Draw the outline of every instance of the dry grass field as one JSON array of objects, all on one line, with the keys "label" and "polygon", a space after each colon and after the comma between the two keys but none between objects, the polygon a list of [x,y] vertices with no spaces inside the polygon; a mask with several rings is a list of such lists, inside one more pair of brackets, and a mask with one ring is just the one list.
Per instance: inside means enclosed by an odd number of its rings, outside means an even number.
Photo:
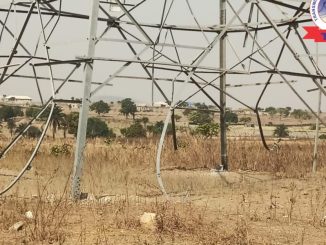
[{"label": "dry grass field", "polygon": [[[0,199],[0,244],[326,244],[326,180],[324,160],[326,155],[324,142],[321,146],[319,172],[315,175],[311,175],[312,152],[313,146],[311,141],[290,141],[282,142],[279,152],[266,152],[259,141],[244,139],[230,140],[229,148],[231,171],[227,173],[217,173],[209,170],[217,164],[219,157],[218,139],[203,139],[185,136],[179,140],[180,149],[176,152],[172,151],[171,139],[167,140],[163,154],[162,174],[169,197],[162,196],[157,184],[155,174],[155,163],[157,139],[117,140],[109,144],[100,139],[89,141],[87,146],[82,189],[89,194],[88,198],[79,202],[73,202],[69,197],[74,141],[70,139],[53,141],[48,138],[44,143],[34,162],[33,167],[13,189]],[[1,161],[0,182],[2,188],[18,171],[29,156],[35,142],[26,139]],[[155,227],[150,230],[141,224],[139,218],[145,212],[156,213]],[[71,146],[70,153],[56,155],[51,154],[51,146],[67,144]],[[18,221],[23,221],[25,226],[19,231],[13,231],[8,229]],[[30,210],[34,218],[28,219],[24,214]],[[107,197],[105,202],[99,201],[103,196]]]}]

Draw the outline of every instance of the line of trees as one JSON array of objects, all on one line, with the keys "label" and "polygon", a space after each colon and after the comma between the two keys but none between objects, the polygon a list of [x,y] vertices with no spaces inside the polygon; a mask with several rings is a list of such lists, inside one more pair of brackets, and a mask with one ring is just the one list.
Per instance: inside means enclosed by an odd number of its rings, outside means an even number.
[{"label": "line of trees", "polygon": [[[17,118],[25,116],[30,119],[36,117],[41,112],[42,108],[38,106],[32,106],[26,109],[25,114],[21,107],[15,106],[9,106],[5,105],[5,106],[0,107],[0,123],[5,122],[11,135],[21,132],[27,124],[25,123],[16,124]],[[59,105],[55,105],[50,121],[50,125],[52,130],[52,137],[55,138],[58,130],[63,130],[64,137],[65,139],[67,133],[75,135],[77,134],[78,123],[79,117],[79,113],[73,112],[67,115]],[[87,137],[115,137],[113,130],[108,128],[106,122],[94,117],[88,118]],[[136,104],[129,98],[125,98],[121,103],[121,107],[120,112],[127,117],[131,114],[134,120],[137,109]],[[99,115],[104,114],[109,112],[111,108],[108,104],[102,100],[92,103],[89,110],[96,112]],[[31,126],[28,131],[23,135],[26,137],[37,137],[41,134],[41,130],[35,126]],[[40,117],[39,120],[46,120],[48,117],[50,112],[50,108],[47,108]]]},{"label": "line of trees", "polygon": [[[162,132],[164,124],[162,120],[149,125],[149,120],[146,116],[140,119],[134,119],[137,112],[137,107],[134,101],[130,97],[119,102],[120,106],[120,113],[127,118],[131,116],[134,122],[128,127],[120,129],[120,133],[125,137],[145,137],[148,135],[158,135]],[[191,109],[187,103],[181,103],[180,106],[185,108],[183,114],[188,117],[190,124],[196,126],[192,133],[197,135],[201,135],[205,137],[212,137],[218,135],[219,131],[219,124],[213,122],[214,114],[211,106],[208,106],[204,103],[195,103]],[[0,109],[0,123],[5,122],[8,129],[11,135],[19,132],[27,125],[23,123],[17,124],[17,118],[25,116],[31,119],[41,112],[41,107],[33,106],[26,109],[25,112],[18,106],[2,106]],[[52,137],[55,138],[58,130],[62,130],[65,138],[67,133],[76,135],[78,127],[79,113],[73,112],[67,115],[60,106],[55,105],[50,122],[52,133]],[[109,128],[106,123],[100,119],[95,117],[88,118],[87,137],[91,138],[98,137],[106,137],[111,138],[116,137],[112,129]],[[267,107],[264,111],[268,113],[272,116],[278,114],[282,117],[287,117],[292,116],[297,119],[310,119],[311,115],[307,111],[299,109],[293,109],[290,107],[279,108],[271,107]],[[101,100],[90,105],[90,110],[96,112],[99,116],[110,112],[111,109],[108,103]],[[239,119],[237,114],[228,109],[225,114],[226,122],[230,124],[241,122],[246,123],[251,121],[251,117],[243,117]],[[25,134],[26,137],[37,137],[42,133],[39,128],[32,126]],[[277,136],[284,137],[288,135],[287,126],[278,126],[274,133]],[[41,116],[39,120],[47,120],[51,108],[47,108]],[[168,134],[172,134],[172,126],[168,125]],[[176,121],[180,120],[181,115],[175,115]]]},{"label": "line of trees", "polygon": [[[55,105],[50,121],[50,125],[52,130],[52,137],[55,138],[58,130],[63,130],[64,136],[65,138],[67,133],[77,135],[79,116],[79,112],[71,112],[69,115],[65,114],[60,106]],[[21,132],[26,126],[26,123],[20,123],[17,127],[15,118],[19,116],[24,116],[24,113],[20,107],[8,106],[4,106],[0,108],[0,122],[6,122],[11,135]],[[139,121],[134,120],[133,124],[127,128],[121,129],[121,133],[126,137],[145,137],[147,133],[147,130],[153,134],[156,134],[161,126],[162,121],[147,129],[148,118],[144,117]],[[87,133],[87,137],[91,138],[100,137],[112,138],[116,136],[111,128],[109,128],[105,121],[95,117],[90,117],[88,120]],[[120,102],[121,107],[120,112],[128,118],[131,115],[133,119],[134,119],[137,111],[136,105],[129,97]],[[90,105],[90,110],[95,112],[99,115],[104,114],[109,112],[111,108],[107,103],[101,100]],[[27,118],[32,118],[38,115],[41,111],[41,107],[34,106],[26,109],[25,114]],[[28,131],[23,135],[26,137],[37,137],[41,134],[41,130],[35,126],[31,126]],[[40,120],[44,120],[49,117],[50,108],[47,108],[40,117]]]},{"label": "line of trees", "polygon": [[282,107],[278,108],[272,107],[266,107],[264,111],[270,115],[272,117],[276,115],[277,113],[280,117],[281,118],[285,118],[291,116],[295,118],[296,119],[304,120],[308,120],[312,118],[311,113],[305,110],[299,109],[293,109],[293,111],[291,107]]}]

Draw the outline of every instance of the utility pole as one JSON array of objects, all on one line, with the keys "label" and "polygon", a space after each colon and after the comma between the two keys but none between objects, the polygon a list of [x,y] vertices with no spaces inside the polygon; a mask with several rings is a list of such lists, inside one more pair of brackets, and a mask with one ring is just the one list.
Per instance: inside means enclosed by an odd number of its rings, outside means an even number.
[{"label": "utility pole", "polygon": [[[228,169],[228,165],[227,144],[227,140],[226,131],[227,131],[225,118],[226,108],[226,94],[224,93],[226,90],[226,74],[223,74],[220,78],[220,108],[221,106],[220,115],[220,133],[221,155],[221,164],[223,168],[223,170],[227,171]],[[220,42],[220,67],[221,68],[223,73],[223,69],[226,69],[226,34],[221,37]],[[220,0],[220,24],[222,27],[227,24],[226,23],[226,0]]]},{"label": "utility pole", "polygon": [[[91,63],[86,63],[84,73],[84,82],[83,84],[84,88],[83,95],[82,104],[80,112],[77,136],[76,149],[75,156],[73,173],[72,182],[72,197],[75,199],[79,199],[81,193],[80,188],[80,184],[83,164],[84,152],[86,145],[86,139],[87,123],[89,112],[90,101],[91,85],[93,74],[93,70],[94,62],[89,62]],[[99,0],[92,0],[92,4],[90,16],[89,20],[90,26],[88,41],[89,42],[88,47],[87,57],[86,58],[90,59],[94,58],[96,41],[97,30],[97,26],[99,10]]]},{"label": "utility pole", "polygon": [[[318,152],[319,134],[320,128],[319,130],[320,124],[320,122],[318,118],[316,120],[315,140],[314,146],[313,161],[313,167],[312,172],[315,173],[316,173],[317,168],[318,156],[317,157]],[[321,109],[321,100],[322,92],[323,91],[319,90],[318,99],[318,109],[317,113],[318,117],[320,117]],[[320,44],[316,43],[316,61],[318,68],[319,66],[319,45]],[[322,83],[322,79],[320,82]]]}]

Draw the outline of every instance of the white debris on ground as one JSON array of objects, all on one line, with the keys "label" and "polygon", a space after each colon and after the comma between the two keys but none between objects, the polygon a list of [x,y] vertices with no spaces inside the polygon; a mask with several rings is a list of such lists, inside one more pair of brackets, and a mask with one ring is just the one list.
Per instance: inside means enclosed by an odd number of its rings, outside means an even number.
[{"label": "white debris on ground", "polygon": [[87,195],[87,199],[85,199],[89,202],[95,202],[97,200],[94,194],[90,193]]},{"label": "white debris on ground", "polygon": [[28,219],[34,219],[34,217],[32,211],[28,211],[25,213],[25,217]]},{"label": "white debris on ground", "polygon": [[107,195],[108,196],[103,196],[98,199],[98,200],[100,204],[105,204],[103,205],[108,204],[112,202],[112,197],[111,197]]},{"label": "white debris on ground", "polygon": [[321,219],[320,224],[322,227],[326,227],[326,216],[325,216]]},{"label": "white debris on ground", "polygon": [[148,229],[152,231],[155,231],[157,227],[156,213],[150,213],[144,212],[144,214],[140,216],[140,223],[143,228]]},{"label": "white debris on ground", "polygon": [[25,223],[22,221],[20,221],[16,223],[9,228],[9,231],[18,231],[22,230]]},{"label": "white debris on ground", "polygon": [[52,205],[55,203],[56,197],[53,193],[49,195],[46,197],[46,200]]}]

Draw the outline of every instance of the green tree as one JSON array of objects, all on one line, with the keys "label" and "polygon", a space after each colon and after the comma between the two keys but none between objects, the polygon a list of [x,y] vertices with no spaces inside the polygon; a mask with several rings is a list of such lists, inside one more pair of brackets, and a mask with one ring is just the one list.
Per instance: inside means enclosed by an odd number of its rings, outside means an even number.
[{"label": "green tree", "polygon": [[67,134],[68,129],[68,125],[67,116],[65,113],[64,117],[64,121],[63,119],[59,127],[59,129],[63,130],[63,134],[65,139]]},{"label": "green tree", "polygon": [[206,138],[210,138],[219,134],[219,124],[213,123],[207,123],[205,124],[199,125],[195,130],[195,132],[196,134],[204,136]]},{"label": "green tree", "polygon": [[102,114],[107,113],[110,111],[110,108],[108,104],[102,100],[99,101],[94,103],[90,106],[90,110],[93,111],[95,111],[98,115]]},{"label": "green tree", "polygon": [[305,110],[298,109],[294,109],[292,113],[291,112],[291,116],[292,116],[297,119],[307,120],[311,119],[311,116],[309,112]]},{"label": "green tree", "polygon": [[289,116],[291,111],[291,107],[288,107],[284,108],[279,108],[277,109],[277,113],[279,113],[281,119],[282,116],[283,117],[287,117]]},{"label": "green tree", "polygon": [[[154,124],[147,127],[148,131],[154,135],[160,135],[162,132],[164,127],[164,123],[163,121],[159,121]],[[168,125],[166,134],[168,135],[172,134],[172,124],[169,123]]]},{"label": "green tree", "polygon": [[191,112],[189,116],[189,120],[190,124],[200,125],[202,124],[211,123],[213,121],[212,117],[210,113],[206,111],[193,111],[195,112]]},{"label": "green tree", "polygon": [[127,138],[131,138],[146,137],[146,131],[144,127],[138,122],[135,122],[127,128],[122,128],[120,131],[123,136]]},{"label": "green tree", "polygon": [[279,125],[275,128],[274,132],[274,136],[281,137],[288,137],[289,135],[288,127],[283,124],[280,125]]},{"label": "green tree", "polygon": [[11,118],[17,117],[20,116],[24,116],[24,114],[20,107],[10,106],[2,106],[0,109],[0,120],[2,121],[6,121],[6,122]]},{"label": "green tree", "polygon": [[201,103],[197,102],[198,103],[194,103],[194,106],[198,109],[206,110],[209,109],[207,105],[205,103]]},{"label": "green tree", "polygon": [[[114,138],[116,137],[112,129],[108,128],[107,124],[103,121],[97,118],[89,118],[88,120],[87,133],[87,137],[93,138],[97,137],[101,137]],[[75,112],[68,114],[66,118],[67,124],[67,130],[69,134],[73,134],[75,136],[77,135],[79,119],[79,114],[78,112]]]},{"label": "green tree", "polygon": [[[55,136],[58,128],[59,129],[61,126],[61,124],[66,124],[66,116],[63,111],[62,108],[56,105],[54,105],[54,107],[52,115],[50,119],[50,124],[52,127],[52,136],[54,140],[55,138]],[[48,117],[50,112],[50,108],[47,108],[43,114],[42,117],[44,119]]]},{"label": "green tree", "polygon": [[71,112],[73,113],[68,114],[66,118],[67,124],[67,129],[69,134],[72,134],[76,136],[77,134],[78,125],[79,119],[79,113],[77,112]]},{"label": "green tree", "polygon": [[272,118],[277,112],[277,111],[275,107],[268,107],[265,109],[265,113],[266,111]]},{"label": "green tree", "polygon": [[13,108],[15,117],[23,117],[24,116],[24,112],[23,111],[20,107],[14,106],[15,107],[11,107]]},{"label": "green tree", "polygon": [[15,128],[16,128],[16,124],[14,118],[9,118],[7,121],[7,127],[9,130],[11,136],[12,136]]},{"label": "green tree", "polygon": [[92,117],[88,119],[87,130],[87,136],[88,138],[105,137],[115,137],[115,135],[112,130],[113,129],[109,129],[106,123],[100,119],[98,118]]},{"label": "green tree", "polygon": [[228,110],[228,111],[225,112],[225,121],[228,123],[238,123],[238,118],[237,114],[233,112]]},{"label": "green tree", "polygon": [[124,116],[125,114],[126,118],[130,115],[132,115],[134,120],[135,118],[135,113],[137,112],[137,108],[135,103],[130,99],[132,98],[127,98],[121,101],[121,107],[120,111]]},{"label": "green tree", "polygon": [[145,128],[146,128],[149,121],[149,118],[147,117],[142,117],[141,122],[143,123],[144,127]]}]

